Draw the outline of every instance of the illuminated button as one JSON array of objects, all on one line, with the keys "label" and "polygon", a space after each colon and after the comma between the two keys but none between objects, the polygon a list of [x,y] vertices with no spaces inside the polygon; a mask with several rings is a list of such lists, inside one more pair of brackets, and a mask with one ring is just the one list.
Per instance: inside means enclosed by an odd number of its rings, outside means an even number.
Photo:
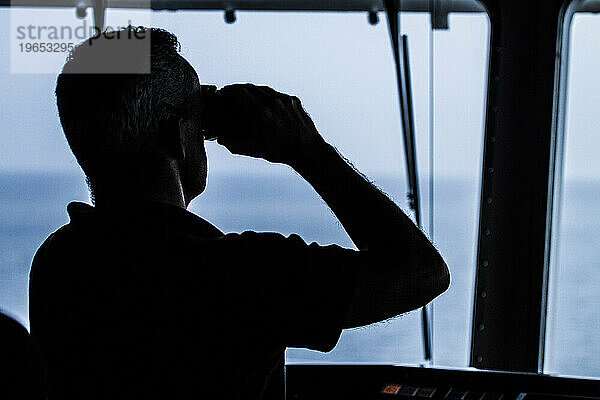
[{"label": "illuminated button", "polygon": [[408,386],[403,386],[398,394],[400,395],[407,396],[411,397],[416,395],[416,394],[419,390],[419,388],[418,387]]},{"label": "illuminated button", "polygon": [[400,390],[402,387],[402,385],[398,384],[386,384],[381,391],[381,393],[385,394],[389,394],[394,395],[398,394]]},{"label": "illuminated button", "polygon": [[467,393],[467,391],[459,389],[451,388],[448,392],[444,398],[444,399],[449,400],[462,400],[466,399]]},{"label": "illuminated button", "polygon": [[504,398],[504,396],[502,393],[494,392],[487,392],[482,398],[482,400],[500,400]]},{"label": "illuminated button", "polygon": [[483,400],[485,397],[485,393],[481,392],[473,391],[469,391],[469,392],[465,398],[465,400]]},{"label": "illuminated button", "polygon": [[433,398],[436,391],[436,389],[434,388],[420,388],[416,395],[416,397],[423,398]]}]

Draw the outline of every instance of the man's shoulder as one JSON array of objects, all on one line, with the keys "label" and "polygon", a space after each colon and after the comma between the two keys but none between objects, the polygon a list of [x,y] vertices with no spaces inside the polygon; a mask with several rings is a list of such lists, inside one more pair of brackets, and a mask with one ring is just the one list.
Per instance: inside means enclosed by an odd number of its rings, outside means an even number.
[{"label": "man's shoulder", "polygon": [[235,262],[243,261],[250,262],[263,266],[275,264],[292,266],[296,265],[305,267],[309,264],[319,265],[324,263],[337,262],[349,262],[360,255],[360,252],[338,246],[334,244],[323,245],[313,242],[309,244],[297,234],[290,234],[286,236],[280,233],[268,232],[245,231],[240,233],[229,233],[213,241],[214,246],[209,245],[216,253]]},{"label": "man's shoulder", "polygon": [[48,274],[57,266],[60,254],[65,252],[68,246],[67,244],[70,240],[73,233],[70,224],[66,224],[61,227],[49,235],[40,246],[36,252],[33,259],[30,272],[30,284],[40,281],[37,277]]},{"label": "man's shoulder", "polygon": [[296,234],[291,234],[287,236],[277,232],[261,232],[248,230],[241,232],[233,232],[225,234],[221,239],[222,240],[256,241],[300,241],[305,243],[301,237]]},{"label": "man's shoulder", "polygon": [[297,234],[291,234],[287,236],[276,232],[260,232],[249,230],[240,233],[232,232],[233,233],[228,233],[219,238],[217,238],[215,243],[221,244],[225,246],[232,246],[251,247],[255,249],[262,249],[260,248],[275,250],[279,248],[301,248],[308,247],[307,243]]},{"label": "man's shoulder", "polygon": [[48,236],[40,246],[36,252],[34,259],[34,263],[35,265],[35,260],[43,256],[45,256],[50,252],[63,247],[65,242],[70,238],[73,233],[71,224],[69,223],[62,226]]}]

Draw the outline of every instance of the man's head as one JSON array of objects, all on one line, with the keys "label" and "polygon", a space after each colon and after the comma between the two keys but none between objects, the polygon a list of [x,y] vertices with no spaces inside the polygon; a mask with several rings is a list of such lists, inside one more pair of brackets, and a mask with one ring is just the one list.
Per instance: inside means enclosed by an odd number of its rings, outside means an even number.
[{"label": "man's head", "polygon": [[[191,65],[178,54],[180,46],[175,36],[162,29],[129,28],[83,42],[71,53],[57,81],[56,94],[60,120],[69,145],[87,177],[93,199],[98,197],[117,198],[124,193],[134,196],[167,175],[179,177],[186,204],[204,190],[206,179],[206,158],[200,126],[199,112],[202,102],[198,77]],[[133,29],[138,35],[130,35]]]}]

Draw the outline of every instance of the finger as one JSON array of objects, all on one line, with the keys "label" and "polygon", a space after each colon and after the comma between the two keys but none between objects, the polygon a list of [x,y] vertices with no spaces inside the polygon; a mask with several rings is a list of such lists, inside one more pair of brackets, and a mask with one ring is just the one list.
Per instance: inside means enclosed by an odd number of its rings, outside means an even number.
[{"label": "finger", "polygon": [[295,96],[279,92],[267,86],[258,86],[257,88],[261,90],[265,95],[270,96],[278,100],[277,103],[281,104],[287,107],[301,108],[301,103],[299,99]]},{"label": "finger", "polygon": [[260,85],[262,86],[256,86],[257,89],[264,93],[264,94],[273,98],[277,98],[283,100],[290,96],[286,94],[281,92],[279,92],[270,87],[265,85]]},{"label": "finger", "polygon": [[204,85],[200,85],[200,87],[201,93],[203,97],[210,97],[214,95],[217,91],[217,86],[213,85],[208,85],[202,84]]},{"label": "finger", "polygon": [[267,120],[273,119],[274,111],[283,105],[279,104],[277,99],[269,95],[265,94],[265,92],[261,90],[257,87],[252,85],[248,85],[245,89],[248,96],[252,98],[257,104],[257,108],[255,109],[256,115],[260,116]]},{"label": "finger", "polygon": [[295,118],[303,118],[298,110],[298,106],[295,104],[300,104],[299,98],[282,93],[281,93],[267,86],[255,86],[255,93],[259,93],[263,98],[267,99],[275,106],[275,110],[279,117],[289,121]]},{"label": "finger", "polygon": [[234,140],[224,137],[217,137],[217,143],[223,146],[231,153],[235,155],[242,155],[261,158],[262,156],[259,151],[254,140]]},{"label": "finger", "polygon": [[262,111],[264,105],[253,95],[252,95],[248,89],[246,84],[235,84],[226,86],[218,92],[226,100],[224,101],[231,100],[242,109],[242,110],[251,115]]},{"label": "finger", "polygon": [[233,139],[226,137],[228,136],[221,136],[217,137],[217,143],[222,146],[223,146],[228,149],[231,153],[238,154],[239,154],[240,150],[240,144],[241,140],[231,140]]},{"label": "finger", "polygon": [[312,122],[311,118],[305,110],[299,98],[295,96],[289,96],[289,101],[291,105],[291,106],[295,113],[302,121],[307,122],[309,122],[306,120],[310,120],[310,122]]},{"label": "finger", "polygon": [[[272,113],[266,105],[252,94],[249,89],[253,85],[241,84],[236,84],[227,86],[221,90],[221,98],[225,108],[227,108],[229,117],[228,124],[237,132],[230,132],[231,136],[239,139],[243,137],[256,135],[255,128],[262,123],[258,121],[272,117]],[[244,126],[241,126],[240,121],[244,121]]]},{"label": "finger", "polygon": [[282,103],[288,96],[285,94],[278,92],[273,89],[269,87],[264,85],[257,86],[253,86],[248,88],[258,98],[270,103],[282,104]]},{"label": "finger", "polygon": [[260,117],[264,120],[271,121],[278,118],[275,116],[280,114],[279,110],[283,109],[285,106],[281,100],[263,91],[261,87],[250,84],[247,84],[242,86],[245,94],[256,106],[255,110]]}]

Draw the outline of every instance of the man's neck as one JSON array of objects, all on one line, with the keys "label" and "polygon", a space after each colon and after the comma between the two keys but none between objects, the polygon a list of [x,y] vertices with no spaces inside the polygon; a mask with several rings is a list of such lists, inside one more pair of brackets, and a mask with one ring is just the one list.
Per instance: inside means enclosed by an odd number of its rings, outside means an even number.
[{"label": "man's neck", "polygon": [[105,186],[103,190],[97,190],[95,194],[95,205],[102,207],[118,204],[127,203],[133,203],[147,201],[159,202],[177,206],[186,209],[186,205],[185,196],[177,168],[170,168],[160,172],[137,180],[136,184],[128,185],[119,185]]}]

